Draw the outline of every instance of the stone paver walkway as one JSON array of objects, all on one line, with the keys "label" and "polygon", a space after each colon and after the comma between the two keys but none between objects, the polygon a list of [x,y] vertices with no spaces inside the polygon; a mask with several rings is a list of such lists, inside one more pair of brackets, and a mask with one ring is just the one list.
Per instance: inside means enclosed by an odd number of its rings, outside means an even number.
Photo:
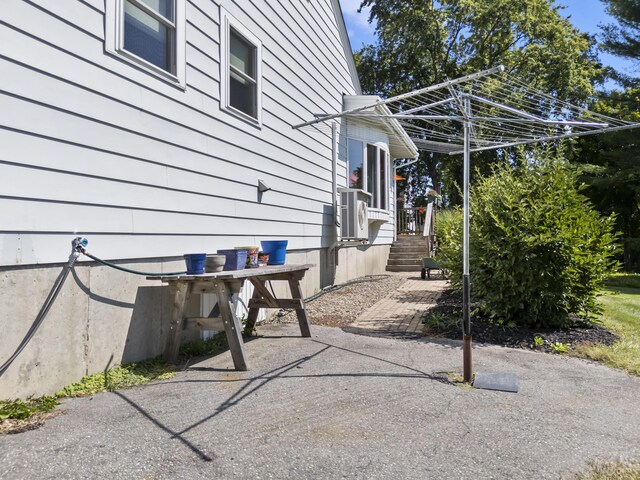
[{"label": "stone paver walkway", "polygon": [[401,285],[392,295],[381,300],[371,307],[363,312],[351,326],[355,330],[367,330],[377,333],[398,333],[421,334],[423,329],[422,318],[424,312],[435,305],[437,299],[446,287],[447,280],[422,280],[417,274],[411,276],[408,281]]}]

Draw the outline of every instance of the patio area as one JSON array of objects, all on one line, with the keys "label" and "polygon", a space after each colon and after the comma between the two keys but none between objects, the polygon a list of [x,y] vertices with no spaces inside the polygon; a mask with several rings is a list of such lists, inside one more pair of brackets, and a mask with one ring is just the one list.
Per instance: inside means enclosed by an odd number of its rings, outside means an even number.
[{"label": "patio area", "polygon": [[[484,372],[512,372],[520,378],[519,394],[465,388],[449,381],[449,372],[461,372],[461,343],[398,333],[415,327],[415,310],[431,302],[438,283],[409,279],[392,295],[364,312],[355,324],[366,336],[352,330],[312,325],[312,338],[301,338],[296,324],[267,325],[258,328],[259,337],[246,343],[253,370],[236,372],[229,352],[194,363],[171,379],[142,387],[63,401],[61,414],[36,430],[17,435],[0,436],[0,478],[139,478],[143,479],[246,478],[560,478],[586,468],[589,460],[637,459],[640,455],[640,419],[635,408],[640,394],[639,380],[604,366],[578,359],[494,346],[475,345],[475,369]],[[380,335],[384,323],[393,335]]]}]

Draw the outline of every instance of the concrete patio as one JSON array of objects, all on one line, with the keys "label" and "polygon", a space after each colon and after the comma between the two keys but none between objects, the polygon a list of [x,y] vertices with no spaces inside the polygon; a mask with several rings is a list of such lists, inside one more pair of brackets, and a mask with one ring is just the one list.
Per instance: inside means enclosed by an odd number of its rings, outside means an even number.
[{"label": "concrete patio", "polygon": [[210,478],[468,478],[557,478],[585,468],[587,460],[640,458],[640,418],[637,413],[640,381],[609,368],[572,358],[504,348],[475,345],[475,369],[485,372],[513,372],[519,376],[521,391],[517,394],[464,388],[447,381],[447,372],[461,370],[461,351],[457,342],[436,342],[426,338],[358,335],[335,328],[314,326],[311,338],[300,338],[296,324],[259,327],[260,337],[246,344],[251,371],[235,372],[229,352],[203,360],[169,380],[139,388],[64,401],[61,414],[36,431],[0,437],[0,479],[46,478],[183,479]]}]

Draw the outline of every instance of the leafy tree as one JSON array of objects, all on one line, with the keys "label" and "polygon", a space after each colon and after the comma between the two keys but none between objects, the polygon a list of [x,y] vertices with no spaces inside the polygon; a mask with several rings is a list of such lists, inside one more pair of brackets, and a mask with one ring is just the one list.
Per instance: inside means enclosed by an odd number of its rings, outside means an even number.
[{"label": "leafy tree", "polygon": [[[640,146],[638,140],[638,130],[625,130],[592,137],[584,138],[577,142],[575,161],[581,165],[582,171],[581,179],[589,186],[585,192],[600,212],[606,215],[616,212],[617,216],[616,226],[624,238],[624,256],[620,258],[624,263],[626,270],[640,271]],[[619,23],[604,26],[602,48],[616,55],[640,62],[640,3],[636,0],[603,0],[609,12]],[[614,72],[610,75],[621,83],[623,89],[609,92],[600,92],[598,100],[591,108],[604,114],[640,123],[640,79],[631,77],[618,72]]]},{"label": "leafy tree", "polygon": [[[376,21],[377,42],[362,49],[355,55],[363,89],[367,93],[389,97],[501,64],[505,65],[508,73],[516,75],[533,86],[570,101],[585,101],[593,92],[593,82],[602,74],[593,50],[594,40],[578,30],[560,14],[560,7],[550,0],[363,0],[362,6],[371,6],[370,21]],[[460,183],[462,158],[422,152],[421,161],[403,171],[403,176],[410,176],[413,195],[423,195],[430,183],[439,192],[443,192],[454,203],[459,200],[458,187]],[[496,153],[474,154],[474,161],[485,173],[496,159]]]},{"label": "leafy tree", "polygon": [[607,10],[618,22],[618,24],[608,24],[603,27],[603,41],[601,46],[607,51],[615,55],[630,59],[640,63],[640,3],[636,0],[602,0],[607,6]]},{"label": "leafy tree", "polygon": [[[615,252],[614,217],[600,217],[577,186],[576,173],[563,158],[547,151],[528,152],[521,168],[515,170],[507,162],[495,165],[491,176],[481,176],[471,192],[470,254],[472,295],[482,304],[484,310],[499,322],[515,322],[524,326],[563,327],[569,324],[571,314],[587,318],[598,311],[595,296],[600,282],[615,264],[611,258]],[[450,271],[454,286],[461,283],[461,213],[451,213],[436,218],[436,233],[439,237],[440,249],[438,257]]]},{"label": "leafy tree", "polygon": [[[587,186],[584,191],[598,210],[605,215],[616,213],[616,228],[623,236],[624,252],[620,252],[620,260],[624,261],[625,269],[629,271],[640,271],[640,145],[638,141],[638,130],[622,130],[582,139],[576,144],[574,160],[581,168],[581,179]],[[630,87],[622,91],[602,92],[599,101],[591,107],[597,111],[611,116],[640,123],[640,89]]]}]

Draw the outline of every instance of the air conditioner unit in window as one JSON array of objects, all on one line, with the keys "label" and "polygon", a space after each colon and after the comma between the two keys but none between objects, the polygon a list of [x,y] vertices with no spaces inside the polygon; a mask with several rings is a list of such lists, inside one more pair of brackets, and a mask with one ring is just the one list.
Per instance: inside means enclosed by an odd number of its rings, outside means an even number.
[{"label": "air conditioner unit in window", "polygon": [[344,240],[368,240],[368,218],[367,205],[370,194],[360,189],[344,188],[338,189],[340,195],[341,215],[340,222],[341,238]]}]

